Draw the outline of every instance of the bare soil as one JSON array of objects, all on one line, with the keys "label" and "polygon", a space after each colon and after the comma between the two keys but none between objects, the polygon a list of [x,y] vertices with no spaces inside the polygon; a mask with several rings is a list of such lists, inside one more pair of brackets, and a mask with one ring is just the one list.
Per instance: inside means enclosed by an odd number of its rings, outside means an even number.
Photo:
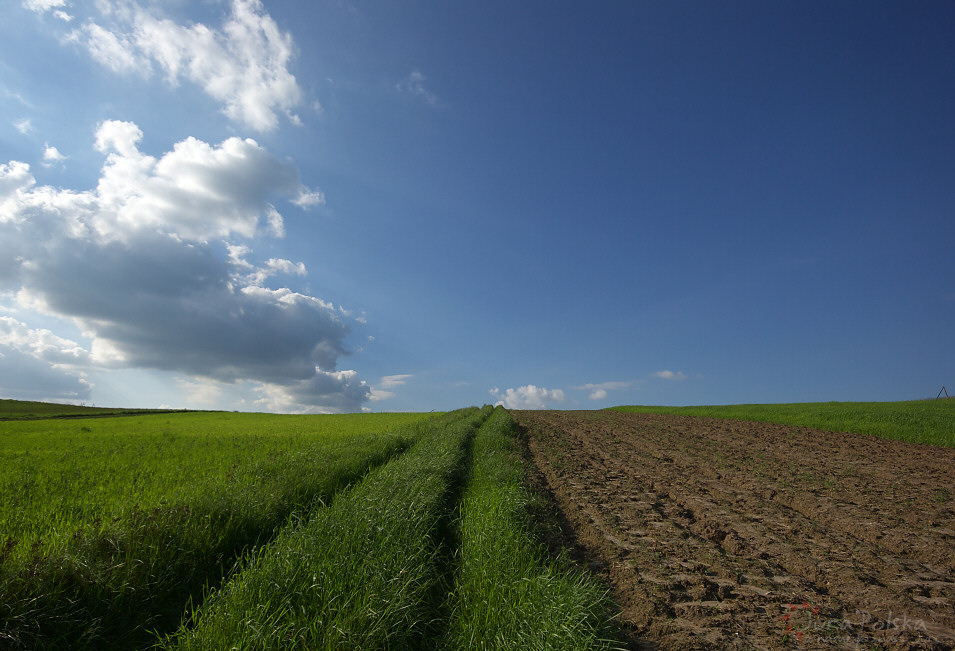
[{"label": "bare soil", "polygon": [[525,437],[539,480],[552,495],[587,565],[607,582],[620,609],[619,621],[632,649],[955,649],[955,450],[782,425],[664,415],[630,414],[606,411],[512,411]]}]

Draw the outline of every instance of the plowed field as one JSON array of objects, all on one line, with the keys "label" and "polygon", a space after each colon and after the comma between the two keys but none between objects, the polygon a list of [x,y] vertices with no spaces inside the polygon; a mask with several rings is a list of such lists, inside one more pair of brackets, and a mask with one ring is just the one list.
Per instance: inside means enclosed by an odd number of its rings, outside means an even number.
[{"label": "plowed field", "polygon": [[821,648],[828,649],[949,649],[955,647],[955,450],[789,426],[678,416],[591,411],[512,411],[527,436],[529,452],[590,567],[605,577],[621,610],[620,621],[634,648],[687,649]]}]

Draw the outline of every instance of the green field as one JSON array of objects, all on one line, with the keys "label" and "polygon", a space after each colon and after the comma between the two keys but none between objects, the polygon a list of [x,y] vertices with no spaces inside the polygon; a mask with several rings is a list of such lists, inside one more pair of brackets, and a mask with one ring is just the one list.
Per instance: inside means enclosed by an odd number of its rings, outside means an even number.
[{"label": "green field", "polygon": [[799,426],[831,431],[867,434],[883,438],[955,448],[955,399],[932,400],[889,402],[847,402],[731,405],[725,406],[662,407],[648,406],[620,406],[611,409],[625,412],[658,413],[757,421]]},{"label": "green field", "polygon": [[[527,524],[519,462],[507,451],[514,443],[509,413],[485,407],[444,414],[364,414],[333,416],[288,416],[207,412],[155,413],[90,418],[0,421],[0,649],[138,649],[160,644],[169,648],[458,648],[458,642],[496,618],[495,634],[481,648],[550,648],[609,648],[609,617],[603,592],[586,578],[542,553]],[[471,576],[490,553],[483,546],[487,539],[508,540],[507,557],[495,562],[494,585]],[[497,492],[507,496],[498,517],[480,522],[485,507],[471,507],[478,496]],[[509,470],[488,481],[486,468],[503,462]],[[472,620],[482,591],[489,593],[478,620]],[[564,597],[553,599],[558,585]]]},{"label": "green field", "polygon": [[106,416],[152,413],[165,413],[171,410],[129,409],[105,408],[91,406],[0,399],[0,420],[10,420],[48,418],[64,418]]},{"label": "green field", "polygon": [[408,427],[429,417],[424,414],[378,414],[311,417],[221,413],[178,413],[67,420],[23,420],[0,423],[0,647],[5,637],[25,648],[50,646],[59,638],[76,647],[91,639],[90,646],[134,646],[143,640],[146,628],[177,625],[186,602],[201,597],[203,586],[219,584],[242,554],[271,539],[289,520],[302,515],[410,445],[416,433]]},{"label": "green field", "polygon": [[[0,428],[0,648],[23,649],[213,649],[464,648],[599,649],[616,647],[607,593],[564,559],[551,557],[538,541],[528,513],[530,503],[512,417],[504,408],[472,408],[444,414],[360,414],[317,416],[113,410],[3,401]],[[955,400],[885,403],[823,403],[705,407],[622,407],[618,410],[766,421],[939,445],[955,446]]]}]

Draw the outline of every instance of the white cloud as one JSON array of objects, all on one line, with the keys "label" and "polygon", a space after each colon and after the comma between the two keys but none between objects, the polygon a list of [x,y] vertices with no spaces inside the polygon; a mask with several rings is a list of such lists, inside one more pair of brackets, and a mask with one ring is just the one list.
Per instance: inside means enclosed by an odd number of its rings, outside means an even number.
[{"label": "white cloud", "polygon": [[499,399],[496,405],[501,405],[509,409],[548,409],[550,403],[560,403],[565,401],[565,395],[561,389],[550,390],[530,384],[516,388],[508,388],[503,393],[497,388],[490,390],[491,395]]},{"label": "white cloud", "polygon": [[313,377],[292,383],[280,384],[264,383],[258,391],[263,397],[256,402],[271,411],[301,413],[348,413],[362,410],[364,403],[369,400],[371,391],[365,382],[359,379],[356,371],[351,370],[343,371],[317,371]]},{"label": "white cloud", "polygon": [[24,0],[22,4],[26,8],[38,13],[42,13],[51,9],[67,6],[67,0]]},{"label": "white cloud", "polygon": [[255,237],[260,218],[264,216],[273,234],[284,235],[282,217],[269,201],[270,195],[282,195],[294,199],[311,192],[300,183],[297,170],[291,163],[278,159],[251,139],[229,138],[216,147],[192,137],[175,144],[173,150],[158,159],[141,153],[137,147],[143,132],[132,122],[106,121],[99,126],[96,135],[96,149],[108,156],[97,190],[101,206],[109,209],[100,212],[93,226],[102,237],[122,237],[131,230],[161,227],[187,239],[204,240],[235,235]]},{"label": "white cloud", "polygon": [[47,401],[86,401],[90,399],[92,386],[83,374],[67,371],[21,351],[7,348],[0,343],[0,396],[11,399]]},{"label": "white cloud", "polygon": [[73,366],[85,366],[89,363],[90,357],[89,352],[75,342],[58,336],[46,329],[31,329],[25,324],[9,316],[0,316],[0,344],[27,354],[51,364]]},{"label": "white cloud", "polygon": [[419,71],[415,70],[397,84],[396,87],[402,93],[421,99],[431,106],[438,107],[441,105],[441,100],[425,86],[426,77]]},{"label": "white cloud", "polygon": [[24,190],[28,188],[36,182],[30,173],[28,164],[17,161],[12,161],[8,164],[0,163],[0,224],[7,222],[12,222],[23,218],[20,204]]},{"label": "white cloud", "polygon": [[303,94],[293,74],[287,69],[295,50],[291,35],[280,30],[259,0],[232,0],[230,16],[217,28],[200,23],[181,25],[168,18],[159,17],[133,2],[124,5],[121,11],[102,11],[115,21],[108,28],[91,21],[71,33],[71,40],[81,43],[95,60],[117,73],[139,72],[145,75],[152,74],[154,64],[164,72],[168,82],[175,87],[182,78],[198,85],[211,97],[223,105],[223,113],[234,121],[260,131],[270,131],[278,125],[278,113],[284,113],[293,124],[300,125],[302,121],[291,110],[302,102]]},{"label": "white cloud", "polygon": [[675,372],[668,370],[658,371],[649,375],[654,378],[669,380],[684,380],[688,378],[684,373],[680,372]]},{"label": "white cloud", "polygon": [[85,35],[85,43],[81,37],[81,32],[77,31],[72,33],[69,40],[76,40],[83,43],[94,60],[116,73],[122,73],[138,72],[144,76],[148,76],[151,70],[149,60],[138,52],[136,45],[129,35],[114,33],[94,23],[90,23],[81,28]]},{"label": "white cloud", "polygon": [[[344,311],[321,299],[284,286],[267,286],[272,279],[305,276],[305,265],[282,258],[254,261],[253,240],[273,233],[259,229],[260,222],[276,211],[272,197],[294,198],[303,192],[296,168],[250,141],[232,138],[215,147],[190,137],[157,158],[138,151],[142,133],[134,123],[109,121],[97,128],[96,148],[107,156],[95,189],[80,191],[38,185],[27,164],[15,161],[0,165],[0,292],[16,295],[19,306],[72,321],[92,343],[76,362],[97,367],[159,369],[224,383],[259,382],[267,404],[298,410],[354,411],[369,398],[370,390],[354,371],[336,370],[337,360],[347,352],[344,342],[350,328]],[[60,365],[70,347],[52,335],[30,339],[7,323],[8,339],[17,333],[16,341],[47,341],[46,348],[17,346],[16,351],[42,361],[60,349]]]},{"label": "white cloud", "polygon": [[632,382],[603,382],[605,383],[594,384],[590,383],[576,387],[574,388],[578,390],[585,390],[591,392],[588,398],[592,400],[601,400],[606,399],[610,390],[618,390],[631,386]]},{"label": "white cloud", "polygon": [[24,119],[15,120],[12,124],[21,134],[26,135],[33,131],[33,127],[30,118],[22,118]]},{"label": "white cloud", "polygon": [[408,379],[414,376],[410,374],[397,374],[382,377],[379,383],[371,388],[370,393],[369,400],[374,402],[384,400],[395,396],[395,392],[390,390],[391,389],[405,385]]},{"label": "white cloud", "polygon": [[60,337],[45,329],[31,329],[26,324],[4,315],[0,320],[0,395],[9,398],[35,400],[85,400],[89,398],[91,386],[82,368],[88,365],[90,357],[89,352],[73,341]]},{"label": "white cloud", "polygon": [[378,385],[382,388],[392,388],[405,385],[408,379],[414,376],[410,374],[399,374],[395,375],[383,376]]},{"label": "white cloud", "polygon": [[68,158],[60,152],[56,147],[46,144],[44,149],[43,160],[43,164],[46,166],[51,166],[59,162],[65,161]]},{"label": "white cloud", "polygon": [[323,193],[319,191],[311,191],[306,188],[302,188],[297,197],[296,197],[291,201],[296,205],[302,207],[309,207],[326,203],[325,202],[325,198]]},{"label": "white cloud", "polygon": [[203,406],[214,407],[217,403],[222,394],[222,384],[213,380],[202,378],[176,378],[175,382],[179,389],[187,393],[186,401],[190,404]]}]

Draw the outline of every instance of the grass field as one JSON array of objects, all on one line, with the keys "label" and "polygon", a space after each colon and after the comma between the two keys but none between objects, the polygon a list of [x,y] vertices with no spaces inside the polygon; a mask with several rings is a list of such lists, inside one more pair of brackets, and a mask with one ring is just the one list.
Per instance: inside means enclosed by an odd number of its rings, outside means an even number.
[{"label": "grass field", "polygon": [[851,432],[916,443],[922,443],[945,447],[955,447],[955,399],[865,403],[861,402],[796,403],[782,404],[753,404],[718,406],[668,407],[640,406],[620,406],[611,409],[625,412],[660,413],[777,423],[840,432]]},{"label": "grass field", "polygon": [[187,601],[201,597],[203,586],[220,582],[243,552],[268,541],[292,518],[298,517],[409,446],[416,436],[413,424],[431,417],[425,414],[378,414],[311,417],[220,413],[182,413],[71,420],[37,420],[0,423],[0,646],[5,638],[24,648],[91,645],[132,648],[144,639],[146,629],[176,626]]},{"label": "grass field", "polygon": [[611,607],[605,591],[579,571],[569,571],[560,559],[549,559],[530,533],[528,522],[528,506],[532,499],[525,486],[512,418],[505,410],[497,409],[475,436],[470,474],[459,508],[455,534],[459,544],[453,587],[449,594],[449,624],[446,637],[447,647],[453,649],[528,649],[565,648],[579,650],[606,648],[611,632],[604,614]]},{"label": "grass field", "polygon": [[166,648],[215,649],[459,648],[466,638],[473,648],[612,648],[605,592],[563,562],[548,558],[530,530],[510,413],[488,407],[443,414],[365,414],[334,416],[285,416],[207,412],[154,413],[92,418],[0,421],[0,649],[138,649],[160,644]]},{"label": "grass field", "polygon": [[[0,649],[141,649],[158,645],[168,649],[326,649],[349,648],[609,649],[617,646],[605,590],[541,546],[527,510],[532,498],[526,487],[512,415],[502,408],[472,408],[444,414],[367,414],[304,416],[202,412],[70,412],[73,408],[3,400],[1,413],[12,416],[0,423]],[[955,400],[888,403],[824,403],[706,407],[617,407],[617,411],[637,411],[765,421],[955,447]]]},{"label": "grass field", "polygon": [[104,408],[89,406],[4,399],[0,399],[0,420],[11,420],[49,418],[61,418],[107,416],[152,413],[165,413],[170,410],[130,409]]}]

